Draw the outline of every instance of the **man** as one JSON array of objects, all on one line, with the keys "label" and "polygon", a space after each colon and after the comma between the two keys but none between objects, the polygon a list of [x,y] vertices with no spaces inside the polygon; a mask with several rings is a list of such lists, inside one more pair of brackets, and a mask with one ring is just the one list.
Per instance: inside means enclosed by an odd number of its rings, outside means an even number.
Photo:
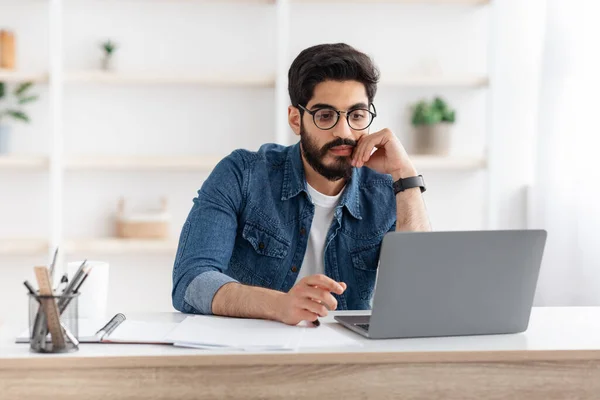
[{"label": "man", "polygon": [[388,129],[369,134],[369,127],[376,114],[374,102],[379,73],[368,56],[345,44],[326,44],[308,48],[300,53],[289,69],[289,92],[292,105],[288,109],[289,125],[301,141],[289,147],[272,144],[263,145],[257,152],[236,150],[218,164],[200,189],[182,231],[173,271],[173,305],[181,312],[270,319],[293,325],[327,315],[329,309],[369,309],[383,235],[390,231],[420,231],[431,230],[422,196],[422,181],[398,138]]}]

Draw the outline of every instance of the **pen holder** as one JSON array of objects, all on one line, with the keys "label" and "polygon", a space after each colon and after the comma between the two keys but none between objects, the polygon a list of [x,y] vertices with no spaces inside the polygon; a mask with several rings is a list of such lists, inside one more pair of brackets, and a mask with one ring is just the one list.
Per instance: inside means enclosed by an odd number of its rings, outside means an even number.
[{"label": "pen holder", "polygon": [[30,351],[40,353],[63,353],[77,351],[79,343],[78,340],[78,299],[79,293],[75,293],[70,295],[60,295],[46,296],[29,294],[29,327]]}]

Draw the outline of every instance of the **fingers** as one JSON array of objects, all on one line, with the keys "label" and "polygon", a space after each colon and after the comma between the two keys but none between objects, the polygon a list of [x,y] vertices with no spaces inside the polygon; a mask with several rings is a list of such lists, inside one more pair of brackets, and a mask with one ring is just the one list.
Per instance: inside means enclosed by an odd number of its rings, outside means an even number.
[{"label": "fingers", "polygon": [[337,309],[337,301],[331,292],[341,295],[347,287],[346,283],[336,281],[322,274],[309,276],[304,278],[290,290],[286,309],[288,309],[281,321],[293,325],[303,320],[310,321],[314,321],[319,317],[324,317],[328,315],[328,311]]},{"label": "fingers", "polygon": [[319,315],[306,309],[299,309],[297,316],[297,320],[298,322],[296,324],[300,322],[301,321],[314,321],[318,319]]},{"label": "fingers", "polygon": [[354,151],[352,161],[352,165],[358,168],[362,167],[371,157],[374,149],[380,147],[388,141],[394,134],[388,129],[386,128],[382,130],[368,135],[361,136]]},{"label": "fingers", "polygon": [[312,301],[317,301],[325,305],[328,310],[337,310],[337,300],[331,295],[329,291],[317,287],[307,286],[303,290],[302,296],[314,300]]},{"label": "fingers", "polygon": [[284,323],[288,325],[294,326],[303,321],[316,321],[320,316],[316,314],[303,308],[299,307],[294,310],[286,317],[280,320]]},{"label": "fingers", "polygon": [[315,286],[329,291],[340,295],[344,292],[345,288],[342,287],[341,284],[326,276],[322,274],[315,275],[309,276],[303,279],[303,283],[304,283],[310,286]]},{"label": "fingers", "polygon": [[308,311],[313,314],[312,319],[307,319],[309,322],[314,320],[318,317],[316,316],[325,317],[328,315],[328,309],[323,305],[307,298],[300,298],[300,307],[304,310]]},{"label": "fingers", "polygon": [[362,137],[357,146],[353,155],[352,165],[358,168],[362,167],[369,159],[374,148],[376,143],[377,137],[374,136],[375,134],[371,135]]}]

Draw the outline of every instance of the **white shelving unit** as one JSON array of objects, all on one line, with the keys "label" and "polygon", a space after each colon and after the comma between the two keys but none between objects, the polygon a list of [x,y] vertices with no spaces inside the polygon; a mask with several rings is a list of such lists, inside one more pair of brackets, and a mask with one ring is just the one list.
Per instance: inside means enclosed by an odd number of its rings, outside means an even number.
[{"label": "white shelving unit", "polygon": [[[88,70],[67,72],[64,76],[65,83],[74,84],[99,84],[122,85],[172,85],[183,84],[216,87],[260,87],[273,88],[277,85],[275,75],[235,75],[183,74],[171,71],[156,73],[108,72],[93,70]],[[401,75],[395,76],[385,75],[379,84],[380,87],[434,88],[458,88],[469,89],[484,88],[489,85],[489,78],[485,76],[478,76],[412,75]],[[34,74],[11,72],[0,70],[0,81],[16,82],[29,81],[37,83],[48,83],[48,74]]]},{"label": "white shelving unit", "polygon": [[[333,3],[384,3],[407,4],[421,4],[444,5],[482,5],[489,4],[491,0],[327,0],[328,2]],[[321,3],[321,0],[292,0],[293,3]]]},{"label": "white shelving unit", "polygon": [[[108,171],[198,171],[210,172],[214,167],[224,156],[206,156],[202,157],[184,156],[133,157],[127,156],[117,157],[98,156],[94,157],[83,157],[71,158],[66,161],[66,169],[76,171],[85,170]],[[453,156],[440,156],[414,155],[410,158],[415,164],[417,168],[430,171],[435,170],[455,170],[472,171],[482,169],[486,167],[485,157]]]},{"label": "white shelving unit", "polygon": [[42,156],[16,155],[11,155],[9,156],[0,156],[0,171],[15,170],[46,170],[48,167],[48,157]]},{"label": "white shelving unit", "polygon": [[[214,167],[224,156],[88,156],[70,157],[65,162],[64,168],[69,171],[159,171],[164,172],[195,171],[210,172]],[[410,158],[415,164],[417,168],[430,171],[443,170],[451,170],[474,171],[486,168],[486,160],[482,157],[456,156],[440,156],[414,155]],[[41,156],[11,156],[9,157],[0,157],[0,170],[48,170],[48,158]]]},{"label": "white shelving unit", "polygon": [[106,238],[93,238],[89,239],[65,240],[64,245],[65,251],[69,254],[75,253],[88,254],[133,255],[139,254],[150,255],[174,255],[176,251],[178,243],[176,240],[153,240]]},{"label": "white shelving unit", "polygon": [[224,156],[153,156],[149,157],[135,156],[86,156],[84,157],[75,157],[69,158],[66,162],[66,169],[77,171],[85,170],[120,171],[210,171]]},{"label": "white shelving unit", "polygon": [[[0,171],[27,170],[49,170],[50,196],[51,233],[47,239],[0,239],[0,255],[15,255],[48,252],[57,245],[72,253],[133,254],[174,254],[177,244],[174,239],[163,241],[141,240],[125,240],[113,238],[63,238],[63,214],[64,175],[73,171],[146,171],[150,173],[158,171],[210,171],[222,157],[218,155],[210,156],[156,156],[64,155],[63,108],[63,91],[68,86],[91,84],[100,85],[194,85],[210,87],[274,88],[275,105],[287,107],[289,100],[287,89],[287,73],[289,66],[290,42],[290,21],[291,5],[298,3],[322,3],[322,0],[237,0],[243,3],[269,3],[276,8],[276,61],[272,73],[260,75],[244,74],[242,65],[240,75],[181,74],[177,71],[165,71],[161,73],[106,72],[91,70],[65,71],[62,56],[63,7],[69,6],[61,0],[48,0],[50,25],[50,70],[46,73],[30,73],[0,70],[0,81],[14,82],[29,81],[42,84],[49,83],[51,147],[49,157],[20,155],[0,157]],[[381,83],[381,87],[418,88],[447,88],[467,90],[481,89],[490,90],[490,76],[466,75],[427,75],[415,76],[401,75],[395,76],[385,75]],[[422,156],[412,156],[413,161],[420,170],[435,171],[476,171],[488,168],[488,157],[451,155],[446,157]],[[331,3],[375,3],[426,4],[437,5],[478,6],[490,4],[488,0],[326,0]],[[276,134],[273,140],[286,145],[288,135],[287,116],[276,112],[275,119]],[[194,0],[201,2],[211,3],[205,0]],[[0,12],[4,5],[0,3]]]},{"label": "white shelving unit", "polygon": [[90,70],[92,71],[84,71],[70,72],[65,75],[65,81],[71,83],[87,83],[102,84],[125,85],[159,85],[182,84],[197,85],[217,87],[275,87],[275,77],[267,75],[263,76],[259,75],[219,75],[183,74],[175,72],[167,72],[159,74],[155,73],[124,73],[118,72],[112,73]]},{"label": "white shelving unit", "polygon": [[[30,81],[36,83],[48,83],[48,73],[33,73],[27,72],[11,71],[3,69],[0,69],[0,81],[12,83],[15,82],[19,82]],[[2,6],[1,2],[0,6]]]},{"label": "white shelving unit", "polygon": [[17,238],[12,239],[0,239],[0,256],[18,256],[22,255],[26,256],[33,255],[40,255],[48,252],[49,247],[47,239]]},{"label": "white shelving unit", "polygon": [[429,76],[386,76],[381,79],[381,81],[379,85],[384,87],[387,86],[417,88],[458,88],[469,89],[484,88],[489,85],[489,81],[488,77],[482,76],[437,76],[433,75]]}]

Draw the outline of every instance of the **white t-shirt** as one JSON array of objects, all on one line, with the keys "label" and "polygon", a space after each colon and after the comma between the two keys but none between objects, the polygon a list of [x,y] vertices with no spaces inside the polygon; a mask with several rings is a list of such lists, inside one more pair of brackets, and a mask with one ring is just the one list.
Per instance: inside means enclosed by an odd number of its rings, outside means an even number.
[{"label": "white t-shirt", "polygon": [[324,250],[326,237],[333,220],[335,208],[343,191],[343,188],[337,196],[328,196],[321,193],[307,184],[308,191],[315,207],[315,211],[310,229],[306,252],[297,278],[296,283],[303,278],[310,275],[319,274],[324,274]]}]

